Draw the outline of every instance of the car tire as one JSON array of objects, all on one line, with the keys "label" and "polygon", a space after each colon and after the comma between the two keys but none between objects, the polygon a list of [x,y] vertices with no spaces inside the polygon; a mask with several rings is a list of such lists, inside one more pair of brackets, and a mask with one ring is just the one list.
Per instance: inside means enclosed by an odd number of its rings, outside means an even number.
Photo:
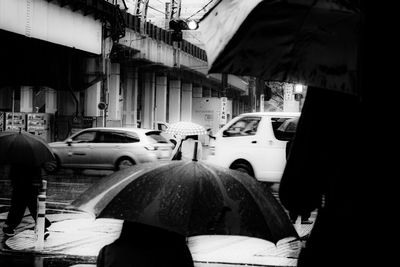
[{"label": "car tire", "polygon": [[131,167],[131,166],[135,165],[135,161],[128,157],[123,157],[119,159],[116,164],[115,169],[116,170],[118,171],[119,170]]},{"label": "car tire", "polygon": [[254,177],[254,173],[253,169],[249,163],[244,161],[237,161],[239,162],[234,162],[230,167],[230,169],[236,170],[242,172],[243,172],[253,177]]}]

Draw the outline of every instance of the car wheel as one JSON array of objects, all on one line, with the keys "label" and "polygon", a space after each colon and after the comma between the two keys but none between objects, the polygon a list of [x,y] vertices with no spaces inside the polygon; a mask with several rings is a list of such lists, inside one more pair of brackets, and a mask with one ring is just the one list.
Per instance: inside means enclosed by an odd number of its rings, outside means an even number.
[{"label": "car wheel", "polygon": [[238,171],[243,172],[253,177],[254,177],[254,172],[251,166],[248,162],[240,161],[236,162],[234,162],[230,167],[230,169],[233,169]]},{"label": "car wheel", "polygon": [[135,163],[132,159],[131,159],[127,157],[122,157],[124,158],[121,158],[117,161],[116,168],[114,169],[118,170],[125,169],[130,167],[136,164]]}]

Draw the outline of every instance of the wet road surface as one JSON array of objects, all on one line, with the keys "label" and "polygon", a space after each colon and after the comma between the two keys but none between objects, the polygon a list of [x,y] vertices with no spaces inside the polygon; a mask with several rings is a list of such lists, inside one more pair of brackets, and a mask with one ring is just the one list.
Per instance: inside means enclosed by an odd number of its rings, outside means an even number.
[{"label": "wet road surface", "polygon": [[[74,172],[70,170],[62,170],[57,173],[46,178],[48,182],[47,197],[47,205],[46,214],[66,213],[66,206],[73,200],[98,180],[113,172],[105,171],[92,171]],[[96,257],[87,257],[64,255],[43,255],[30,252],[25,253],[21,252],[15,253],[6,246],[4,238],[1,231],[0,238],[0,267],[17,266],[53,267],[88,266],[95,266]],[[1,169],[0,172],[0,214],[4,214],[8,211],[9,207],[11,192],[11,186],[10,181],[7,176],[7,170]],[[34,226],[25,218],[19,227],[25,229]],[[0,229],[5,221],[5,216],[0,216]]]}]

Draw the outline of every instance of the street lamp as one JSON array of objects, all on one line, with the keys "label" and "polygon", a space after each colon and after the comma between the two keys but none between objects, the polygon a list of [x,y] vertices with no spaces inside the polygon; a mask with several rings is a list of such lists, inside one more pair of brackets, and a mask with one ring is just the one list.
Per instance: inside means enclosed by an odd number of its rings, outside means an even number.
[{"label": "street lamp", "polygon": [[197,22],[194,20],[189,20],[188,22],[187,20],[187,25],[189,30],[194,30],[198,29],[199,25],[198,22]]}]

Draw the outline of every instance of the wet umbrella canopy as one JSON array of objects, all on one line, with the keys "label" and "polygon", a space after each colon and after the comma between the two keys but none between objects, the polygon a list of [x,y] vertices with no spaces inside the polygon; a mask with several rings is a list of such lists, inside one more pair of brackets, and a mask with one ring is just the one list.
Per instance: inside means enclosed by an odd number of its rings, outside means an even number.
[{"label": "wet umbrella canopy", "polygon": [[360,6],[360,1],[352,0],[251,0],[247,1],[235,0],[222,0],[203,17],[199,25],[202,40],[205,45],[209,66],[209,73],[227,73],[260,77],[270,81],[284,81],[352,93],[356,93],[357,73],[359,54],[359,41],[361,17]]},{"label": "wet umbrella canopy", "polygon": [[27,132],[21,131],[22,132],[8,131],[0,132],[0,164],[31,164],[37,166],[39,166],[46,162],[55,161],[54,155],[51,149],[45,141],[39,137],[33,135]]},{"label": "wet umbrella canopy", "polygon": [[97,217],[123,219],[153,225],[189,236],[208,234],[239,235],[254,237],[276,242],[286,237],[298,237],[297,233],[280,204],[269,191],[262,190],[253,178],[243,173],[207,164],[203,162],[174,161],[166,163],[150,163],[117,172],[105,178],[82,194],[72,205],[77,208],[92,213]]}]

